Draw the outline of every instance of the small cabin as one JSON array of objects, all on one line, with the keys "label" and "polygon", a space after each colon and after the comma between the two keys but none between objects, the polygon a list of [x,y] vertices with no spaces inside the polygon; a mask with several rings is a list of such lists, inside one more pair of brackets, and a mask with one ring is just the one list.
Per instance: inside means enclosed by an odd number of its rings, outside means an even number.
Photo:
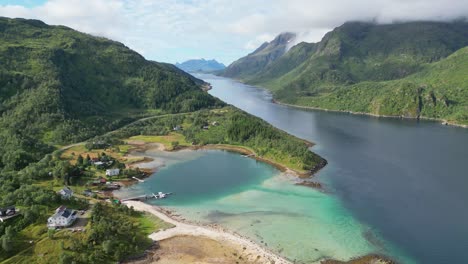
[{"label": "small cabin", "polygon": [[106,172],[106,176],[116,176],[120,174],[120,169],[107,169]]},{"label": "small cabin", "polygon": [[65,187],[59,191],[58,192],[59,195],[64,199],[69,199],[73,196],[73,192],[69,187]]},{"label": "small cabin", "polygon": [[91,190],[87,189],[88,190],[84,190],[83,193],[84,196],[88,196],[89,197],[93,195],[93,192]]}]

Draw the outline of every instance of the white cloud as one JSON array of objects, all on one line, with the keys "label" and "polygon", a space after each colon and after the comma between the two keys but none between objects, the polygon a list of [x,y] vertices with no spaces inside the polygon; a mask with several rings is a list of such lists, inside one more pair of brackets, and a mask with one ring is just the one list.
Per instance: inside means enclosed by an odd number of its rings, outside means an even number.
[{"label": "white cloud", "polygon": [[18,6],[0,6],[0,15],[11,17],[19,17],[39,19],[51,24],[58,25],[65,25],[81,31],[96,35],[103,36],[115,39],[123,39],[122,36],[125,33],[126,25],[122,16],[122,2],[115,0],[94,0],[90,1],[76,0],[51,0],[40,6],[29,8]]},{"label": "white cloud", "polygon": [[245,44],[244,48],[248,50],[252,50],[256,49],[262,44],[266,42],[268,42],[275,38],[275,35],[273,34],[262,34],[255,37],[255,38],[249,41]]},{"label": "white cloud", "polygon": [[147,58],[162,61],[174,62],[196,57],[215,58],[226,63],[246,54],[246,49],[252,50],[265,41],[272,40],[279,32],[290,31],[299,33],[298,41],[318,42],[325,32],[349,20],[373,20],[383,23],[411,20],[448,20],[468,15],[468,0],[319,0],[164,0],[49,0],[45,4],[29,8],[17,5],[0,6],[0,16],[33,18],[40,19],[50,24],[62,24],[88,33],[108,37],[122,42],[141,53]]}]

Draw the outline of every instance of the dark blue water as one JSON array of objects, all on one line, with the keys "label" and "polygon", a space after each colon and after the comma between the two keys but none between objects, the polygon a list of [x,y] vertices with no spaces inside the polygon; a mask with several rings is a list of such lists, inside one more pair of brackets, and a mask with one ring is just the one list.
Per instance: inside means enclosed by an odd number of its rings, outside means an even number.
[{"label": "dark blue water", "polygon": [[388,119],[318,111],[311,111],[287,107],[271,103],[271,96],[264,90],[242,84],[232,80],[208,75],[196,75],[213,85],[211,94],[252,114],[260,117],[277,127],[299,137],[313,141],[318,144],[311,149],[328,160],[329,165],[316,176],[333,192],[358,220],[376,229],[383,237],[399,246],[408,254],[422,263],[468,263],[468,129],[444,126],[433,122],[419,122],[411,120]]}]

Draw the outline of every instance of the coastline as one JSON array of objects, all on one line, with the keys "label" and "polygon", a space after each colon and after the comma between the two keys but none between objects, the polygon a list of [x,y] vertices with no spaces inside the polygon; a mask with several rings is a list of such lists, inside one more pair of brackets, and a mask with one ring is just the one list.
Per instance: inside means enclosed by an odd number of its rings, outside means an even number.
[{"label": "coastline", "polygon": [[[361,115],[374,117],[385,118],[403,119],[416,120],[424,120],[438,122],[442,125],[456,127],[464,128],[468,128],[468,125],[460,124],[449,121],[444,119],[427,117],[422,116],[416,117],[412,117],[393,115],[381,115],[364,112],[356,112],[348,110],[337,110],[317,107],[296,105],[284,103],[279,101],[272,98],[271,101],[276,104],[295,108],[302,109],[315,110],[329,112],[344,113],[356,115]],[[237,78],[225,77],[221,75],[214,75],[234,80],[240,83],[268,91],[272,95],[271,91],[267,88],[261,86],[253,85],[247,83],[241,79]]]},{"label": "coastline", "polygon": [[149,213],[161,219],[162,220],[175,226],[175,227],[154,233],[150,234],[149,236],[152,240],[157,241],[165,240],[177,236],[197,236],[207,237],[223,243],[229,243],[243,249],[243,257],[251,261],[256,261],[260,263],[292,264],[292,262],[274,253],[268,249],[256,243],[251,240],[236,233],[233,233],[224,228],[214,225],[206,225],[191,223],[182,219],[176,219],[169,211],[162,208],[135,201],[127,201],[123,203],[135,209],[135,210]]},{"label": "coastline", "polygon": [[[295,108],[302,109],[315,110],[328,112],[345,113],[349,114],[358,115],[368,116],[382,118],[404,119],[413,120],[424,120],[429,121],[440,122],[441,125],[457,127],[464,128],[468,128],[468,125],[459,124],[443,119],[433,118],[421,116],[417,117],[413,117],[393,115],[381,115],[363,112],[356,112],[348,110],[337,110],[317,107],[296,105],[284,103],[276,100],[272,98],[272,102],[276,104]],[[259,87],[262,89],[267,89],[265,88]]]},{"label": "coastline", "polygon": [[[290,168],[282,164],[263,157],[259,157],[254,151],[246,147],[242,146],[222,144],[209,144],[205,145],[185,146],[179,146],[177,149],[171,150],[166,149],[163,144],[158,143],[132,142],[126,142],[133,147],[132,148],[129,153],[136,150],[143,152],[151,149],[155,149],[161,151],[171,152],[185,150],[199,150],[203,149],[210,150],[223,150],[238,153],[254,159],[258,161],[264,162],[269,164],[273,166],[282,172],[293,175],[300,179],[305,179],[310,178],[320,171],[324,167],[329,163],[326,160],[322,158],[320,162],[314,166],[311,170],[305,172],[301,172]],[[142,159],[143,160],[132,163],[128,166],[134,167],[138,167],[139,164],[146,163],[151,160]],[[313,143],[304,140],[305,144],[310,147],[313,146]],[[147,157],[145,158],[152,159]]]},{"label": "coastline", "polygon": [[[240,254],[235,256],[250,263],[281,264],[293,264],[294,262],[278,254],[246,237],[215,224],[204,224],[191,222],[183,218],[169,210],[157,206],[151,205],[138,201],[127,201],[122,203],[138,211],[149,213],[162,220],[174,226],[174,227],[149,234],[149,238],[158,243],[168,241],[175,238],[184,237],[189,241],[191,240],[195,241],[198,239],[212,239],[226,246],[237,250]],[[313,263],[336,264],[362,264],[366,263],[381,264],[397,264],[388,257],[374,254],[367,255],[354,258],[348,261],[340,261],[326,258],[319,260]],[[157,255],[159,249],[155,248],[146,252]],[[150,260],[143,263],[154,263],[150,255]],[[137,259],[135,262],[131,261],[127,263],[141,263]]]},{"label": "coastline", "polygon": [[[173,239],[182,239],[190,244],[196,241],[203,243],[203,240],[210,239],[218,242],[226,248],[230,248],[238,252],[236,256],[248,263],[260,263],[279,264],[286,263],[290,264],[295,263],[279,255],[266,247],[255,242],[251,239],[234,232],[215,224],[203,224],[196,222],[192,222],[181,216],[175,211],[172,211],[165,208],[148,204],[138,201],[126,201],[122,203],[128,206],[133,206],[135,210],[147,212],[175,226],[174,228],[169,229],[153,233],[149,236],[153,241],[159,241],[163,244],[174,244]],[[147,143],[147,145],[140,145],[138,150],[147,150],[154,149],[170,152],[184,150],[215,149],[231,151],[243,154],[249,154],[249,150],[238,146],[214,145],[184,147],[173,150],[165,150],[162,144],[154,143]],[[342,264],[360,264],[364,263],[385,264],[394,264],[395,262],[385,256],[370,254],[371,255],[359,256],[348,261],[341,261],[325,258],[313,263]],[[167,250],[161,249],[148,250],[145,256],[146,260],[145,264],[153,263],[154,259],[164,258],[168,254]],[[318,182],[303,180],[291,184],[293,184],[321,190],[324,187]],[[289,175],[293,177],[298,176],[290,171]],[[209,258],[210,253],[205,253],[204,257]],[[173,254],[174,247],[170,250]],[[141,264],[141,262],[135,262],[135,264]],[[283,173],[288,174],[287,170]]]}]

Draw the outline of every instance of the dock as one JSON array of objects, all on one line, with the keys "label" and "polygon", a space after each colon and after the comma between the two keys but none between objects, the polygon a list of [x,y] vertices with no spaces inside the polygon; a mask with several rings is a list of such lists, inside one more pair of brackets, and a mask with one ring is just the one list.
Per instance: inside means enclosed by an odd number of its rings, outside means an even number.
[{"label": "dock", "polygon": [[129,198],[123,199],[121,199],[121,202],[130,201],[144,201],[152,199],[163,199],[169,197],[167,196],[174,194],[172,193],[165,193],[159,192],[156,194],[152,193],[151,195],[143,195]]},{"label": "dock", "polygon": [[141,183],[143,183],[145,181],[136,177],[131,177],[134,179],[140,182]]}]

